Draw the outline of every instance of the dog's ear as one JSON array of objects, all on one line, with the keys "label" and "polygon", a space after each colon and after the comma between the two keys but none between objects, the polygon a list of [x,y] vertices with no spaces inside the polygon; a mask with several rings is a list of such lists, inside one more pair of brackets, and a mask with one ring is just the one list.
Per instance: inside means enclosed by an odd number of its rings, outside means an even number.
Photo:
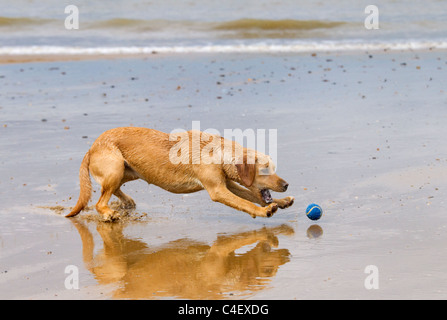
[{"label": "dog's ear", "polygon": [[252,185],[255,178],[256,172],[256,164],[247,163],[247,156],[245,155],[244,154],[243,163],[237,164],[235,165],[239,176],[241,179],[242,183],[245,187],[249,187]]}]

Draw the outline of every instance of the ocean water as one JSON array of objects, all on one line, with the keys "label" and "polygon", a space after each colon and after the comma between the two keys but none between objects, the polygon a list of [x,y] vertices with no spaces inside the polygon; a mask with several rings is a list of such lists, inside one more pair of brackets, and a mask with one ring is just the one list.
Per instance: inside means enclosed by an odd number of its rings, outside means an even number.
[{"label": "ocean water", "polygon": [[[64,54],[105,54],[165,52],[201,52],[314,51],[447,48],[447,21],[446,16],[447,0],[382,0],[378,1],[338,0],[317,1],[313,0],[191,0],[157,0],[71,1],[49,0],[44,1],[30,0],[0,0],[0,54]],[[64,13],[67,5],[76,5],[79,12],[79,29],[67,29],[65,21],[71,12]],[[365,21],[370,13],[365,13],[365,8],[372,3],[378,8],[378,29],[366,29]]]}]

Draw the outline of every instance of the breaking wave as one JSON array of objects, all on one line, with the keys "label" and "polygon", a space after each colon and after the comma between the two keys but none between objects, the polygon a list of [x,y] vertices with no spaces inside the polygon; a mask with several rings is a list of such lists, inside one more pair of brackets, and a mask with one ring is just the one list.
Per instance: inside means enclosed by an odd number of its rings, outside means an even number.
[{"label": "breaking wave", "polygon": [[20,46],[0,47],[0,55],[130,55],[164,53],[264,53],[287,52],[293,53],[308,52],[332,52],[355,51],[368,51],[409,50],[420,50],[447,49],[447,41],[441,41],[384,42],[370,43],[350,41],[345,42],[341,41],[327,41],[311,42],[302,41],[298,42],[271,44],[263,42],[247,44],[215,44],[183,46],[144,46],[140,47],[134,46],[110,47],[80,47],[58,46]]}]

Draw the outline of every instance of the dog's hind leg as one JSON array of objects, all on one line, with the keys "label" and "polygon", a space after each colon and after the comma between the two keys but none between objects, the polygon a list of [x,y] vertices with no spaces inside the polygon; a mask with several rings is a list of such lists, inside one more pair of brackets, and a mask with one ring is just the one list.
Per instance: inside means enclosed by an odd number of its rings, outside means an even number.
[{"label": "dog's hind leg", "polygon": [[119,195],[124,195],[119,188],[121,185],[124,177],[125,165],[124,159],[120,151],[116,148],[111,147],[107,148],[103,148],[91,154],[90,159],[90,171],[95,180],[101,185],[101,195],[96,205],[96,209],[102,216],[105,221],[111,221],[119,218],[119,213],[111,209],[108,205],[109,200],[114,193],[118,192]]},{"label": "dog's hind leg", "polygon": [[121,208],[128,209],[134,209],[136,206],[135,201],[129,196],[123,192],[122,191],[119,187],[114,193],[114,195],[120,199],[121,203]]},{"label": "dog's hind leg", "polygon": [[132,209],[136,207],[134,200],[120,189],[121,185],[127,182],[134,180],[139,179],[139,178],[138,174],[125,163],[125,166],[124,175],[120,183],[120,187],[114,192],[114,195],[120,199],[121,203],[121,207],[125,209]]}]

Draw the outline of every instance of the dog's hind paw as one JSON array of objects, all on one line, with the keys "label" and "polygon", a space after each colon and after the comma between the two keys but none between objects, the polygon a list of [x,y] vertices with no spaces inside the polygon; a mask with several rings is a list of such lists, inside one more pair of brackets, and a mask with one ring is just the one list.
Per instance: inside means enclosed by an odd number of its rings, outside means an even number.
[{"label": "dog's hind paw", "polygon": [[130,199],[130,200],[125,202],[121,202],[120,207],[123,209],[134,209],[136,208],[136,204],[135,204],[134,200]]},{"label": "dog's hind paw", "polygon": [[112,222],[120,219],[120,213],[117,211],[114,210],[109,213],[105,214],[102,215],[102,221],[105,222]]}]

